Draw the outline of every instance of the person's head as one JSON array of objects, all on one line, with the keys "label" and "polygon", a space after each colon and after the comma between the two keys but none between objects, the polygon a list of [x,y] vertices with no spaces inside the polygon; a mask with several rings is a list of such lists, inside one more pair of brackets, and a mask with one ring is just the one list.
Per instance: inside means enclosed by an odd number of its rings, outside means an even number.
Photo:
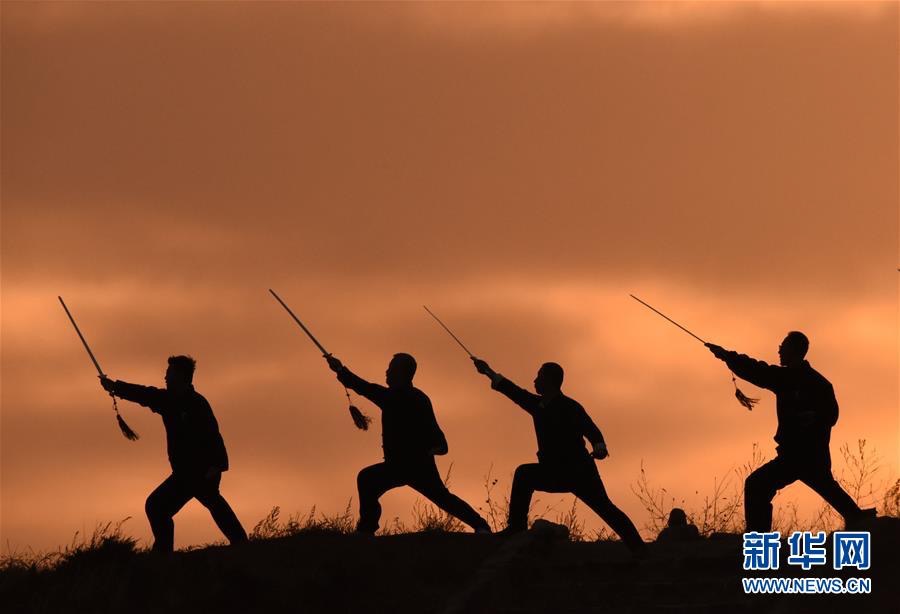
[{"label": "person's head", "polygon": [[183,388],[191,385],[196,363],[192,357],[185,355],[179,355],[168,357],[168,366],[165,377],[166,384],[168,389],[179,388]]},{"label": "person's head", "polygon": [[809,347],[809,340],[802,332],[796,331],[791,331],[786,336],[780,345],[778,351],[781,366],[795,366],[801,363],[805,357]]},{"label": "person's head", "polygon": [[385,374],[386,382],[389,387],[399,387],[412,385],[412,381],[417,368],[417,363],[412,355],[405,353],[397,353],[392,357]]},{"label": "person's head", "polygon": [[543,395],[553,394],[559,392],[564,378],[564,372],[562,367],[558,364],[554,362],[547,362],[541,366],[535,378],[534,383],[535,390],[538,394]]}]

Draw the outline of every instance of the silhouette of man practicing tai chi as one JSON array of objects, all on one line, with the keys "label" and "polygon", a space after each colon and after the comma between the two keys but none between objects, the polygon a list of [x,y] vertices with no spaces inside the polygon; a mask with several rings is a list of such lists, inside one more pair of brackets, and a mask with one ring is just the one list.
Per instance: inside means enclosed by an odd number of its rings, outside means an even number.
[{"label": "silhouette of man practicing tai chi", "polygon": [[787,334],[778,349],[780,366],[771,365],[710,343],[705,344],[715,356],[724,362],[735,375],[757,386],[775,392],[778,427],[774,438],[776,442],[776,458],[752,472],[745,481],[745,509],[746,531],[770,532],[772,523],[772,500],[778,490],[798,480],[808,485],[843,516],[848,526],[875,517],[874,510],[862,510],[832,476],[829,446],[831,429],[838,419],[838,405],[831,383],[805,361],[810,341],[802,332],[792,331]]},{"label": "silhouette of man practicing tai chi", "polygon": [[247,535],[232,509],[219,491],[221,473],[228,469],[227,453],[211,408],[206,399],[194,390],[192,379],[195,368],[195,360],[188,356],[170,356],[165,377],[166,389],[133,384],[101,377],[101,384],[105,390],[121,398],[140,404],[161,415],[166,430],[167,448],[172,474],[148,496],[145,508],[154,537],[153,551],[168,553],[174,550],[174,526],[173,517],[191,498],[195,498],[208,509],[217,525],[232,544],[247,542]]},{"label": "silhouette of man practicing tai chi", "polygon": [[393,356],[386,371],[386,386],[371,383],[355,375],[336,358],[330,355],[325,356],[331,369],[337,373],[337,379],[344,385],[374,403],[382,412],[382,444],[385,461],[365,468],[358,474],[359,512],[358,532],[372,534],[378,529],[382,509],[378,499],[389,490],[405,485],[412,487],[443,510],[461,520],[479,533],[490,533],[489,525],[470,505],[450,492],[441,479],[433,456],[448,453],[448,444],[436,420],[430,399],[412,384],[417,365],[415,359],[410,354],[398,353]]},{"label": "silhouette of man practicing tai chi", "polygon": [[[562,366],[548,361],[541,366],[534,381],[536,394],[526,391],[493,370],[485,361],[472,357],[476,370],[490,378],[494,389],[502,393],[532,416],[538,444],[538,463],[522,464],[515,471],[510,499],[508,526],[504,533],[516,533],[526,529],[528,511],[534,490],[557,493],[570,492],[583,501],[617,533],[634,554],[644,554],[646,546],[630,519],[609,499],[593,458],[602,459],[609,455],[601,432],[580,404],[562,393],[561,388],[564,377]],[[592,443],[593,453],[589,454],[584,443],[585,438]]]}]

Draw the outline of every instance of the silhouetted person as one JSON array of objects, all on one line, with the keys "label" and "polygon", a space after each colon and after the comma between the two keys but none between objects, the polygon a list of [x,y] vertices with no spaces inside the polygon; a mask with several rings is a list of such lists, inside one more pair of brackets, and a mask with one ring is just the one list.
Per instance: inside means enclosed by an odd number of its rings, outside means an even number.
[{"label": "silhouetted person", "polygon": [[174,547],[174,526],[173,517],[190,499],[195,498],[208,509],[217,525],[232,544],[247,541],[247,535],[232,509],[219,492],[221,473],[228,469],[227,453],[210,405],[205,398],[194,390],[192,379],[195,367],[195,360],[188,356],[171,356],[168,360],[164,389],[101,378],[103,388],[121,398],[143,405],[162,417],[166,432],[168,456],[173,473],[149,495],[145,507],[154,537],[153,551],[172,552]]},{"label": "silhouetted person", "polygon": [[700,539],[699,529],[694,525],[688,522],[685,512],[679,508],[673,508],[670,513],[667,525],[656,538],[656,542],[666,542],[691,541]]},{"label": "silhouetted person", "polygon": [[778,349],[780,366],[772,365],[709,343],[707,347],[739,377],[757,386],[775,392],[778,426],[774,438],[777,444],[776,458],[751,473],[745,481],[745,515],[747,531],[769,532],[772,524],[772,501],[777,491],[798,480],[808,485],[843,516],[848,525],[874,515],[874,510],[862,511],[832,476],[829,445],[831,429],[838,419],[838,405],[831,383],[805,360],[809,345],[807,337],[801,332],[791,331],[784,339]]},{"label": "silhouetted person", "polygon": [[[473,358],[477,371],[491,378],[492,388],[502,393],[532,416],[538,444],[538,463],[520,465],[515,471],[510,500],[508,526],[504,533],[514,533],[527,529],[527,514],[534,491],[573,493],[604,520],[633,552],[643,553],[646,547],[637,530],[629,518],[610,501],[593,458],[602,459],[609,455],[601,432],[580,404],[562,393],[561,388],[564,375],[562,367],[555,363],[544,363],[540,368],[534,381],[536,394],[526,391],[496,372],[483,360]],[[588,453],[583,439],[589,440],[593,447],[593,454]]]},{"label": "silhouetted person", "polygon": [[410,354],[398,353],[393,356],[386,371],[386,386],[371,383],[355,375],[333,356],[326,355],[327,362],[341,383],[372,402],[381,409],[384,462],[364,468],[358,475],[359,513],[358,532],[374,534],[378,528],[381,514],[380,497],[393,488],[408,485],[420,493],[444,511],[454,516],[478,532],[490,533],[489,524],[467,503],[450,492],[441,479],[433,456],[448,453],[447,441],[436,420],[430,399],[412,383],[417,366],[414,358]]}]

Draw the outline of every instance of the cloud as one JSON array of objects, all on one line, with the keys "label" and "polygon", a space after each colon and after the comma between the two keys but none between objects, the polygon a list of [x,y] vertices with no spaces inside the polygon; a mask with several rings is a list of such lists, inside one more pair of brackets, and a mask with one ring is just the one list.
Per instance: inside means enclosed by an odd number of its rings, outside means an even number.
[{"label": "cloud", "polygon": [[[770,451],[774,420],[770,394],[752,414],[737,405],[727,373],[693,340],[627,298],[633,291],[709,339],[770,360],[783,332],[799,327],[812,336],[815,363],[835,384],[843,411],[834,442],[866,437],[878,444],[896,471],[897,56],[895,6],[878,5],[864,20],[838,19],[857,8],[677,5],[402,5],[394,13],[361,5],[209,4],[177,6],[157,3],[115,5],[6,3],[3,7],[2,309],[3,538],[45,547],[59,545],[78,524],[140,515],[143,498],[167,472],[158,417],[124,402],[123,412],[143,438],[137,445],[121,439],[90,364],[55,298],[64,295],[103,365],[113,377],[160,385],[167,355],[186,352],[198,358],[197,384],[214,406],[234,462],[225,490],[249,525],[276,503],[286,510],[341,510],[353,493],[356,470],[380,457],[378,433],[358,433],[349,423],[342,391],[306,339],[265,290],[276,288],[327,346],[361,374],[378,381],[392,352],[408,350],[420,358],[419,385],[432,397],[451,446],[455,491],[480,501],[486,468],[507,479],[516,464],[533,460],[535,444],[531,421],[478,378],[466,357],[420,308],[427,303],[480,355],[525,386],[542,360],[556,359],[567,368],[567,390],[586,406],[608,437],[614,456],[601,467],[615,501],[638,519],[644,513],[629,491],[643,458],[656,481],[681,494],[704,489],[712,467],[728,469],[757,441]],[[190,509],[178,535],[187,543],[217,537],[201,510]],[[388,497],[386,515],[405,516],[412,494]],[[491,34],[438,36],[436,28]],[[78,507],[53,512],[75,498]]]},{"label": "cloud", "polygon": [[[682,30],[696,31],[698,27],[728,27],[752,19],[792,19],[827,16],[833,18],[871,20],[888,16],[892,9],[889,3],[871,3],[764,0],[674,0],[665,2],[655,1],[621,2],[554,2],[532,3],[498,2],[466,6],[456,6],[437,3],[420,3],[408,6],[400,15],[405,19],[425,28],[428,33],[452,33],[458,35],[490,35],[499,32],[535,36],[581,28],[603,26],[667,32]],[[399,18],[396,14],[384,20],[392,22]]]},{"label": "cloud", "polygon": [[[468,500],[481,501],[484,475],[490,466],[507,483],[516,464],[534,460],[535,441],[530,418],[488,387],[453,341],[427,316],[416,299],[425,294],[439,314],[470,347],[523,386],[528,386],[540,362],[557,359],[567,369],[566,391],[584,404],[605,434],[615,457],[602,468],[611,493],[629,513],[640,518],[643,512],[629,493],[643,460],[655,481],[682,498],[706,489],[711,467],[722,473],[744,460],[755,441],[770,455],[775,424],[773,396],[743,383],[744,390],[764,400],[752,414],[737,405],[727,373],[699,344],[622,294],[619,287],[502,280],[424,288],[411,284],[380,294],[376,284],[357,295],[307,301],[289,288],[281,292],[325,343],[360,374],[378,382],[393,351],[411,351],[420,361],[417,384],[431,396],[452,450],[441,466],[453,465],[455,489]],[[145,294],[89,286],[68,288],[73,297],[89,297],[76,312],[112,376],[159,386],[166,356],[176,347],[198,357],[197,385],[214,406],[233,461],[226,492],[250,523],[276,504],[287,510],[340,510],[354,494],[355,472],[380,458],[378,430],[365,434],[352,429],[341,390],[313,347],[265,291],[228,294],[228,289],[147,287]],[[22,335],[4,336],[3,389],[4,490],[17,493],[17,504],[4,508],[5,533],[47,545],[74,522],[71,515],[59,518],[49,534],[30,527],[24,511],[87,490],[95,500],[78,507],[86,523],[135,515],[138,534],[146,538],[139,507],[150,488],[166,474],[160,420],[142,408],[122,401],[122,412],[143,438],[135,445],[119,437],[106,398],[94,380],[89,363],[48,289],[41,289],[45,302],[15,295],[4,303],[4,326],[26,321],[57,336],[56,345],[29,346]],[[893,299],[816,306],[814,299],[789,305],[745,295],[704,296],[660,282],[645,285],[645,298],[666,299],[661,306],[703,334],[756,356],[772,359],[779,337],[798,321],[813,339],[813,361],[835,384],[843,410],[834,443],[866,438],[889,456],[896,447],[896,351],[874,331],[897,330]],[[183,543],[216,538],[200,510],[192,511]],[[404,517],[413,494],[388,497],[386,514]],[[69,486],[48,489],[76,463],[78,479]],[[146,294],[166,304],[169,292],[176,309],[164,310],[147,304]],[[378,409],[359,398],[360,407],[378,420]],[[328,293],[328,284],[309,288],[315,297]],[[122,490],[114,496],[106,494],[111,479]],[[215,310],[223,294],[233,308]],[[885,471],[897,471],[889,457]]]},{"label": "cloud", "polygon": [[[686,283],[791,287],[852,293],[885,285],[896,264],[897,68],[894,22],[886,15],[861,23],[834,22],[823,9],[769,20],[764,11],[678,40],[626,33],[609,23],[589,24],[527,43],[499,35],[478,46],[426,36],[404,21],[379,29],[340,11],[280,8],[252,13],[269,27],[261,29],[234,7],[189,11],[175,24],[164,19],[168,6],[97,11],[85,6],[39,55],[31,51],[44,38],[20,26],[28,10],[17,9],[7,21],[3,148],[17,153],[4,159],[4,242],[26,267],[62,277],[114,274],[179,277],[192,285],[214,277],[270,276],[289,265],[297,275],[449,277],[495,272],[602,278],[666,277]],[[604,4],[583,8],[534,8],[539,11],[616,11]],[[520,6],[489,5],[486,11],[529,12]],[[764,51],[750,41],[767,39]]]}]

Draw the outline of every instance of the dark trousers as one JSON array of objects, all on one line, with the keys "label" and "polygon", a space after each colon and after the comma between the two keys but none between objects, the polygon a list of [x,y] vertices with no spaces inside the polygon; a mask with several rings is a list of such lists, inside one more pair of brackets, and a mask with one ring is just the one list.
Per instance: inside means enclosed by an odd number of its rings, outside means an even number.
[{"label": "dark trousers", "polygon": [[745,511],[746,531],[770,532],[772,523],[772,506],[771,502],[778,490],[798,480],[810,487],[846,519],[859,515],[861,511],[859,507],[834,478],[831,472],[831,463],[829,451],[804,453],[778,454],[776,458],[757,469],[748,476],[745,482]]},{"label": "dark trousers", "polygon": [[566,465],[554,465],[547,463],[531,463],[518,466],[513,477],[512,493],[509,498],[509,527],[513,530],[526,529],[528,522],[528,509],[531,505],[531,497],[534,491],[571,493],[580,499],[609,525],[629,548],[636,550],[644,548],[644,542],[630,518],[611,502],[595,465],[591,462]]},{"label": "dark trousers", "polygon": [[553,465],[546,463],[523,464],[516,469],[513,481],[509,511],[509,527],[514,530],[526,529],[527,523],[527,515],[534,490],[557,493],[572,493],[591,509],[615,531],[627,546],[633,550],[644,548],[644,543],[634,525],[624,512],[617,508],[608,497],[602,480],[594,462],[565,465]]},{"label": "dark trousers", "polygon": [[173,517],[190,499],[195,498],[209,510],[218,527],[232,544],[247,541],[247,535],[231,507],[219,492],[221,474],[211,480],[201,474],[185,473],[173,473],[156,488],[147,498],[145,508],[154,537],[153,551],[172,552],[174,548],[174,526]]},{"label": "dark trousers", "polygon": [[382,509],[378,499],[391,489],[402,486],[410,486],[444,511],[457,518],[474,529],[488,529],[489,525],[470,505],[449,491],[441,479],[434,458],[427,458],[401,462],[388,461],[367,467],[359,472],[357,480],[359,499],[359,521],[356,529],[361,532],[374,533],[378,528]]}]

